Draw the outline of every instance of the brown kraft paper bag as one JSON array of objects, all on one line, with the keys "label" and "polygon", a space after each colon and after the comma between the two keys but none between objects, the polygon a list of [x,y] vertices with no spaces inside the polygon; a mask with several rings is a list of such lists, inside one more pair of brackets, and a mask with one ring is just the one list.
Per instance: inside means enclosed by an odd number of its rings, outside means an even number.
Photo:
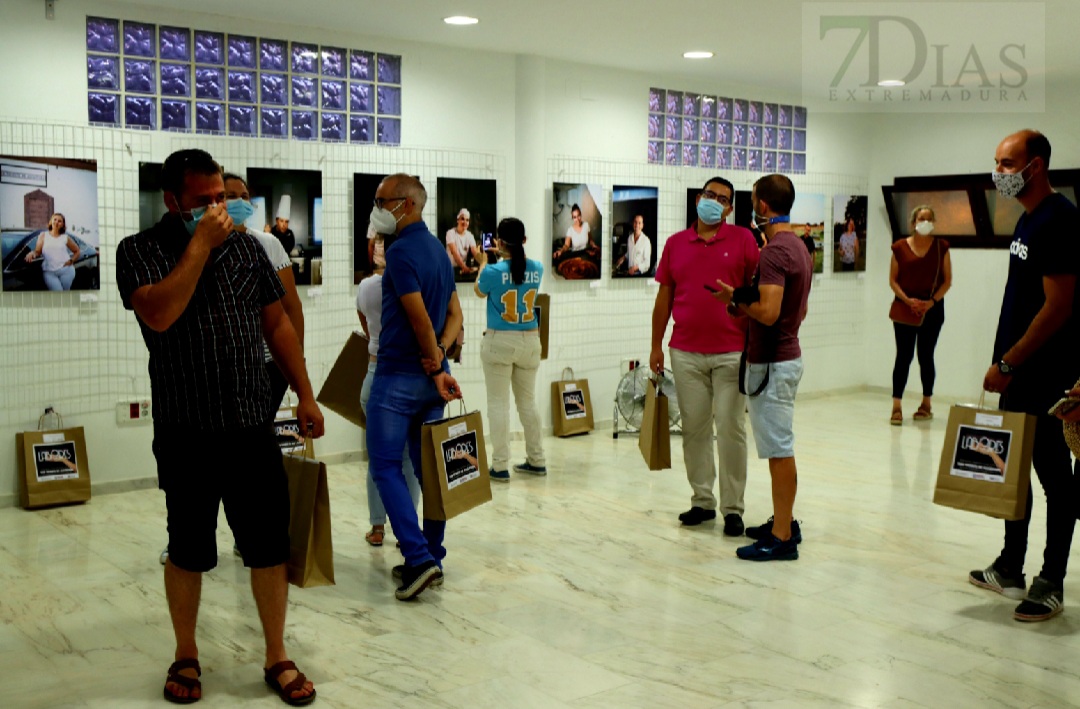
[{"label": "brown kraft paper bag", "polygon": [[449,520],[492,499],[481,413],[477,411],[465,413],[462,404],[462,414],[424,423],[421,434],[423,518],[436,520]]},{"label": "brown kraft paper bag", "polygon": [[578,380],[574,378],[573,370],[568,367],[563,370],[562,379],[551,383],[551,395],[553,435],[561,437],[587,433],[594,429],[594,422],[589,391],[589,385],[586,379]]},{"label": "brown kraft paper bag", "polygon": [[957,405],[950,408],[948,424],[933,501],[937,504],[1008,520],[1023,519],[1026,510],[1036,418],[1022,413],[987,409],[980,405]]},{"label": "brown kraft paper bag", "polygon": [[[27,510],[57,505],[86,502],[91,498],[91,485],[84,431],[82,427],[64,428],[61,415],[50,408],[39,419],[39,430],[16,434],[16,449],[19,477],[18,482],[20,506]],[[55,417],[57,424],[55,429],[45,431],[46,419]]]},{"label": "brown kraft paper bag", "polygon": [[639,432],[639,448],[649,469],[654,471],[671,468],[669,405],[669,399],[663,392],[659,381],[650,377],[647,390],[641,428]]},{"label": "brown kraft paper bag", "polygon": [[350,335],[329,373],[316,398],[317,402],[363,429],[366,425],[366,418],[360,406],[360,395],[364,380],[367,374],[369,359],[368,348],[369,340],[362,332],[354,331]]},{"label": "brown kraft paper bag", "polygon": [[325,464],[309,456],[310,445],[302,455],[283,454],[283,464],[287,475],[290,501],[290,557],[287,566],[288,582],[301,588],[335,585],[330,507]]}]

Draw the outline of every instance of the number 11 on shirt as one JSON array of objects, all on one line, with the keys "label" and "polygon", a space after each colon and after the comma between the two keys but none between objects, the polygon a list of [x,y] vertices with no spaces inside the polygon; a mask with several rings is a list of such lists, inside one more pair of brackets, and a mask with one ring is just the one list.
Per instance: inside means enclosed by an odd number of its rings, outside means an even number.
[{"label": "number 11 on shirt", "polygon": [[535,318],[534,311],[534,304],[538,291],[534,287],[521,295],[523,313],[519,315],[518,302],[518,291],[513,289],[505,292],[500,300],[504,307],[504,311],[502,315],[503,320],[512,324],[516,324],[532,322]]}]

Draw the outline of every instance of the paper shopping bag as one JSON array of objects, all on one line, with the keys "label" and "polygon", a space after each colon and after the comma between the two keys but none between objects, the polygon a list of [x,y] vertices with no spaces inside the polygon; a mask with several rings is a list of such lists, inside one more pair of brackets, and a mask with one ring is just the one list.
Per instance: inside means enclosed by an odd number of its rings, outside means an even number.
[{"label": "paper shopping bag", "polygon": [[535,299],[534,304],[534,314],[538,323],[539,335],[541,343],[541,360],[548,360],[549,342],[550,304],[550,296],[547,294],[538,294]]},{"label": "paper shopping bag", "polygon": [[589,385],[587,379],[575,380],[572,368],[564,368],[562,379],[551,383],[552,422],[554,435],[562,437],[586,433],[593,430],[594,422],[589,391]]},{"label": "paper shopping bag", "polygon": [[651,471],[671,468],[669,405],[669,399],[662,389],[661,382],[651,377],[647,385],[646,397],[641,427],[639,433],[639,448],[647,465]]},{"label": "paper shopping bag", "polygon": [[1036,421],[1035,417],[1023,413],[994,410],[971,405],[958,405],[951,407],[933,500],[936,504],[979,513],[1006,520],[1018,520],[1025,516]]},{"label": "paper shopping bag", "polygon": [[[18,481],[20,505],[27,510],[56,505],[85,502],[91,498],[91,485],[84,431],[82,427],[63,428],[62,416],[48,408],[39,420],[39,430],[16,433],[16,450],[19,476]],[[57,428],[46,430],[46,421],[54,416]]]},{"label": "paper shopping bag", "polygon": [[448,520],[491,500],[489,470],[480,411],[475,411],[425,423],[421,433],[423,515],[425,519]]},{"label": "paper shopping bag", "polygon": [[334,584],[333,548],[331,530],[331,518],[326,470],[325,464],[306,455],[287,454],[282,457],[288,480],[290,503],[290,555],[287,567],[288,581],[301,588],[307,588]]},{"label": "paper shopping bag", "polygon": [[296,407],[291,405],[279,408],[276,414],[273,426],[277,443],[283,454],[290,453],[303,452],[309,457],[314,457],[314,439],[304,436],[299,419],[296,414]]},{"label": "paper shopping bag", "polygon": [[366,417],[360,405],[360,395],[364,380],[367,374],[369,360],[368,349],[368,339],[362,332],[354,331],[350,335],[317,396],[316,401],[349,421],[362,428],[366,427]]}]

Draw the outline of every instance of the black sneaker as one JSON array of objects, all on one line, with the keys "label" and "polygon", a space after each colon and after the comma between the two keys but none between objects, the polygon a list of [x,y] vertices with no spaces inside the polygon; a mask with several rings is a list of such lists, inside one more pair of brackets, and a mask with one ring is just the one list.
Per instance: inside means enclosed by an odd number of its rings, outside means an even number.
[{"label": "black sneaker", "polygon": [[546,476],[547,474],[546,466],[535,466],[526,461],[526,462],[513,466],[515,472],[529,474],[539,476]]},{"label": "black sneaker", "polygon": [[1015,576],[1008,576],[998,571],[993,564],[983,570],[970,571],[968,579],[970,583],[976,586],[990,590],[1015,600],[1022,600],[1025,596],[1026,583],[1023,575]]},{"label": "black sneaker", "polygon": [[435,561],[431,560],[415,567],[403,566],[401,573],[401,586],[396,589],[395,596],[398,600],[410,600],[416,597],[436,580],[442,577],[442,572]]},{"label": "black sneaker", "polygon": [[1063,590],[1041,577],[1036,576],[1029,591],[1023,600],[1014,611],[1014,619],[1023,622],[1035,622],[1047,620],[1063,612]]},{"label": "black sneaker", "polygon": [[[746,528],[745,535],[750,538],[756,540],[766,539],[772,536],[772,532],[774,517],[770,517],[767,522],[761,525]],[[797,544],[801,544],[802,539],[800,523],[796,520],[792,520],[791,531],[792,535],[790,540]]]},{"label": "black sneaker", "polygon": [[737,537],[743,535],[745,528],[744,523],[740,515],[733,513],[724,516],[724,527],[723,532],[725,536]]},{"label": "black sneaker", "polygon": [[768,538],[757,541],[750,545],[738,548],[737,555],[740,559],[760,562],[769,561],[797,560],[799,555],[798,545],[793,538],[783,541],[770,534]]},{"label": "black sneaker", "polygon": [[[404,565],[397,565],[392,568],[392,578],[399,581],[402,579],[403,571],[405,567]],[[432,580],[429,586],[434,588],[443,585],[444,578],[444,574]]]},{"label": "black sneaker", "polygon": [[680,514],[678,518],[684,526],[695,526],[707,521],[716,519],[716,510],[708,510],[698,507],[693,507],[686,512]]}]

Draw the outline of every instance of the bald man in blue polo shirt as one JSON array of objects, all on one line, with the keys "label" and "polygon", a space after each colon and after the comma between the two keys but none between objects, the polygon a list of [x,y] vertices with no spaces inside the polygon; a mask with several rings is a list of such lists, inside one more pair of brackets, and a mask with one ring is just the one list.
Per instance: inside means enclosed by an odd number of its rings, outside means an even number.
[{"label": "bald man in blue polo shirt", "polygon": [[380,348],[367,411],[367,440],[371,472],[406,561],[393,572],[402,581],[394,596],[402,601],[414,598],[430,585],[441,583],[445,521],[425,519],[422,529],[402,471],[403,451],[407,442],[416,475],[420,470],[420,435],[423,422],[442,418],[445,402],[462,397],[444,352],[456,339],[463,321],[455,286],[453,269],[441,245],[421,219],[428,193],[418,179],[404,173],[387,176],[378,188],[370,222],[378,233],[396,235],[385,251],[386,267],[384,274]]}]

